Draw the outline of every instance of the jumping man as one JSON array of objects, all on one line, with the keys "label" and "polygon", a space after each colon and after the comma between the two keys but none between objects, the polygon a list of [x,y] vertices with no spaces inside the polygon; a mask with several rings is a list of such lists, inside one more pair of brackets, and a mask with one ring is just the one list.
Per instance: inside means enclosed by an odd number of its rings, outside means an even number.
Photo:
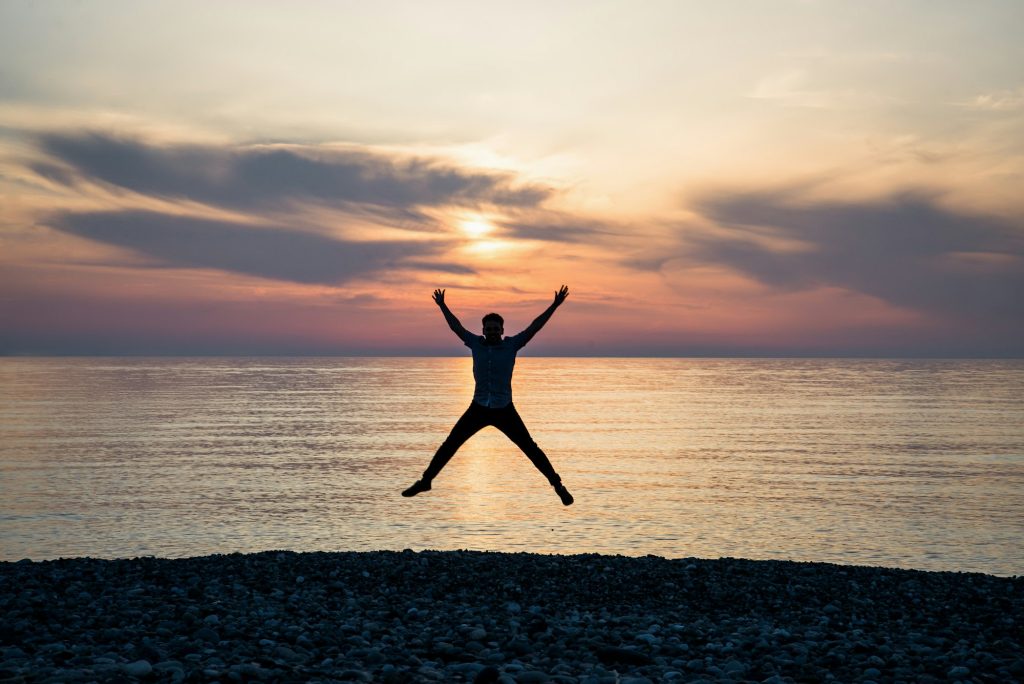
[{"label": "jumping man", "polygon": [[408,498],[431,489],[431,483],[460,447],[472,436],[484,427],[490,425],[500,430],[520,448],[554,488],[565,506],[572,504],[574,499],[562,483],[546,455],[533,440],[512,402],[511,381],[517,352],[531,340],[568,296],[568,288],[563,285],[555,295],[553,303],[523,331],[511,337],[504,337],[503,318],[494,312],[483,316],[483,336],[474,335],[464,328],[445,303],[443,289],[436,289],[432,297],[441,310],[450,328],[472,351],[475,391],[472,403],[452,429],[447,439],[441,444],[421,478],[401,494]]}]

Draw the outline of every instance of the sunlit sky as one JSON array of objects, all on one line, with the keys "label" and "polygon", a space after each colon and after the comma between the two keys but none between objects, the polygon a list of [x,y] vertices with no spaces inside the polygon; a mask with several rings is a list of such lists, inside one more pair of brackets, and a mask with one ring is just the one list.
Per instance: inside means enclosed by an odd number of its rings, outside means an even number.
[{"label": "sunlit sky", "polygon": [[564,282],[571,297],[524,353],[551,355],[1024,356],[1024,3],[788,1],[758,2],[22,2],[0,1],[0,354],[464,354],[430,299],[434,288],[446,288],[449,305],[471,330],[489,310],[504,314],[509,335],[528,325]]}]

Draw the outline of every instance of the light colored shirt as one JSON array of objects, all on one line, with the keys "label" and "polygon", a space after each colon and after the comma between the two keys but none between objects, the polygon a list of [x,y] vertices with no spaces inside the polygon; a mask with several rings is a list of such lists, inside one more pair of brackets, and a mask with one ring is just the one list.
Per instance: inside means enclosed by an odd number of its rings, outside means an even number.
[{"label": "light colored shirt", "polygon": [[517,353],[533,335],[525,331],[516,335],[503,338],[499,344],[488,344],[483,336],[474,335],[468,332],[460,336],[472,352],[475,387],[473,402],[489,408],[502,408],[512,403],[512,394],[511,381]]}]

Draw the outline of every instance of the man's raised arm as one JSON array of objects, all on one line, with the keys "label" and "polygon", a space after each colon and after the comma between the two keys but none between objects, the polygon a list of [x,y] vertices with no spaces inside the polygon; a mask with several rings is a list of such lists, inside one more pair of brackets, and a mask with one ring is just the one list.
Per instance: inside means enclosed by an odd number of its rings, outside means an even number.
[{"label": "man's raised arm", "polygon": [[461,339],[466,342],[475,336],[465,328],[447,306],[444,299],[445,293],[445,289],[436,289],[433,294],[433,298],[441,310],[451,330]]},{"label": "man's raised arm", "polygon": [[519,341],[519,346],[521,347],[528,343],[532,338],[547,322],[558,307],[564,302],[568,295],[568,288],[564,285],[554,294],[554,300],[550,306],[540,315],[523,331],[516,336]]}]

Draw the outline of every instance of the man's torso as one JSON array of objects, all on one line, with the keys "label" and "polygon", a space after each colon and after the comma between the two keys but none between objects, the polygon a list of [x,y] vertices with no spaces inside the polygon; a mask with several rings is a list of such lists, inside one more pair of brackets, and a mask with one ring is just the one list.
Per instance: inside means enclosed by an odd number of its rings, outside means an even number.
[{"label": "man's torso", "polygon": [[466,341],[466,345],[471,349],[473,358],[473,372],[476,385],[473,400],[476,403],[489,408],[503,408],[512,402],[511,380],[517,352],[521,347],[519,336],[504,337],[499,344],[487,344],[482,336]]}]

